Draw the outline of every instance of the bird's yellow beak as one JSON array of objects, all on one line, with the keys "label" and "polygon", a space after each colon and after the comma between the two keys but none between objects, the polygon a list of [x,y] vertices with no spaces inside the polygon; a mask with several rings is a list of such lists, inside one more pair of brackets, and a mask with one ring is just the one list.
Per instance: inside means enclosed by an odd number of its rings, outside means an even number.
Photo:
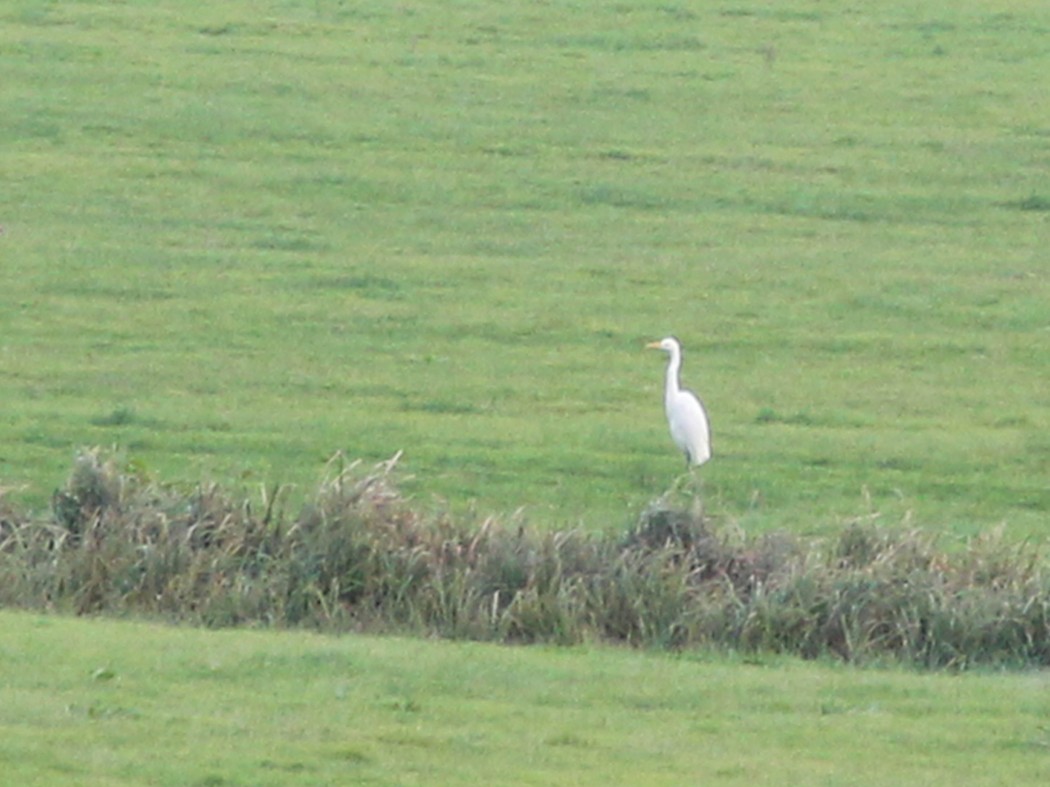
[{"label": "bird's yellow beak", "polygon": [[659,342],[651,342],[644,346],[648,349],[662,349]]}]

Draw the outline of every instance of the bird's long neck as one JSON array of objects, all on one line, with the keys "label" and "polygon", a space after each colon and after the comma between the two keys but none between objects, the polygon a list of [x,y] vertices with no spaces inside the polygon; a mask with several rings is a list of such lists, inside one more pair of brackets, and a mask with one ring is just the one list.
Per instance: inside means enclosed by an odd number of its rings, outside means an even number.
[{"label": "bird's long neck", "polygon": [[675,350],[671,352],[666,372],[666,376],[665,397],[669,397],[676,393],[680,390],[680,378],[681,356],[679,351]]}]

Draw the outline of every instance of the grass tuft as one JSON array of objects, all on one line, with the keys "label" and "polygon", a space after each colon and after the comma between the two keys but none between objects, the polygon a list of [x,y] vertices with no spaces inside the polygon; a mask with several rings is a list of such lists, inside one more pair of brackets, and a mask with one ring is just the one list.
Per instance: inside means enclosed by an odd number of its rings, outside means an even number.
[{"label": "grass tuft", "polygon": [[1023,211],[1050,211],[1050,198],[1039,194],[1032,194],[1027,197],[1008,203],[1007,206]]}]

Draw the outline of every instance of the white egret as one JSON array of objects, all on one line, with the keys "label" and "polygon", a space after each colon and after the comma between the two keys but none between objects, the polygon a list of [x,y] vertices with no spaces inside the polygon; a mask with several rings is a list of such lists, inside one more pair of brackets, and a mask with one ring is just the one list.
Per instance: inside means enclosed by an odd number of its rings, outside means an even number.
[{"label": "white egret", "polygon": [[666,374],[664,403],[671,436],[676,445],[685,453],[687,468],[701,465],[711,458],[710,428],[707,413],[699,398],[690,390],[681,388],[680,371],[682,358],[681,345],[677,338],[672,336],[646,345],[650,349],[659,349],[670,354]]}]

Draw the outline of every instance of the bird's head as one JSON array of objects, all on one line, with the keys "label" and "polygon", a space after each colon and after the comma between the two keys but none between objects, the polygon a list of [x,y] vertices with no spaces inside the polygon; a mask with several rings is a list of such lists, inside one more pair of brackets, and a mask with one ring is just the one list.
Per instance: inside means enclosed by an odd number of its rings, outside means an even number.
[{"label": "bird's head", "polygon": [[675,336],[669,336],[657,342],[652,342],[646,345],[646,348],[651,349],[656,349],[671,353],[676,351],[680,352],[680,343]]}]

